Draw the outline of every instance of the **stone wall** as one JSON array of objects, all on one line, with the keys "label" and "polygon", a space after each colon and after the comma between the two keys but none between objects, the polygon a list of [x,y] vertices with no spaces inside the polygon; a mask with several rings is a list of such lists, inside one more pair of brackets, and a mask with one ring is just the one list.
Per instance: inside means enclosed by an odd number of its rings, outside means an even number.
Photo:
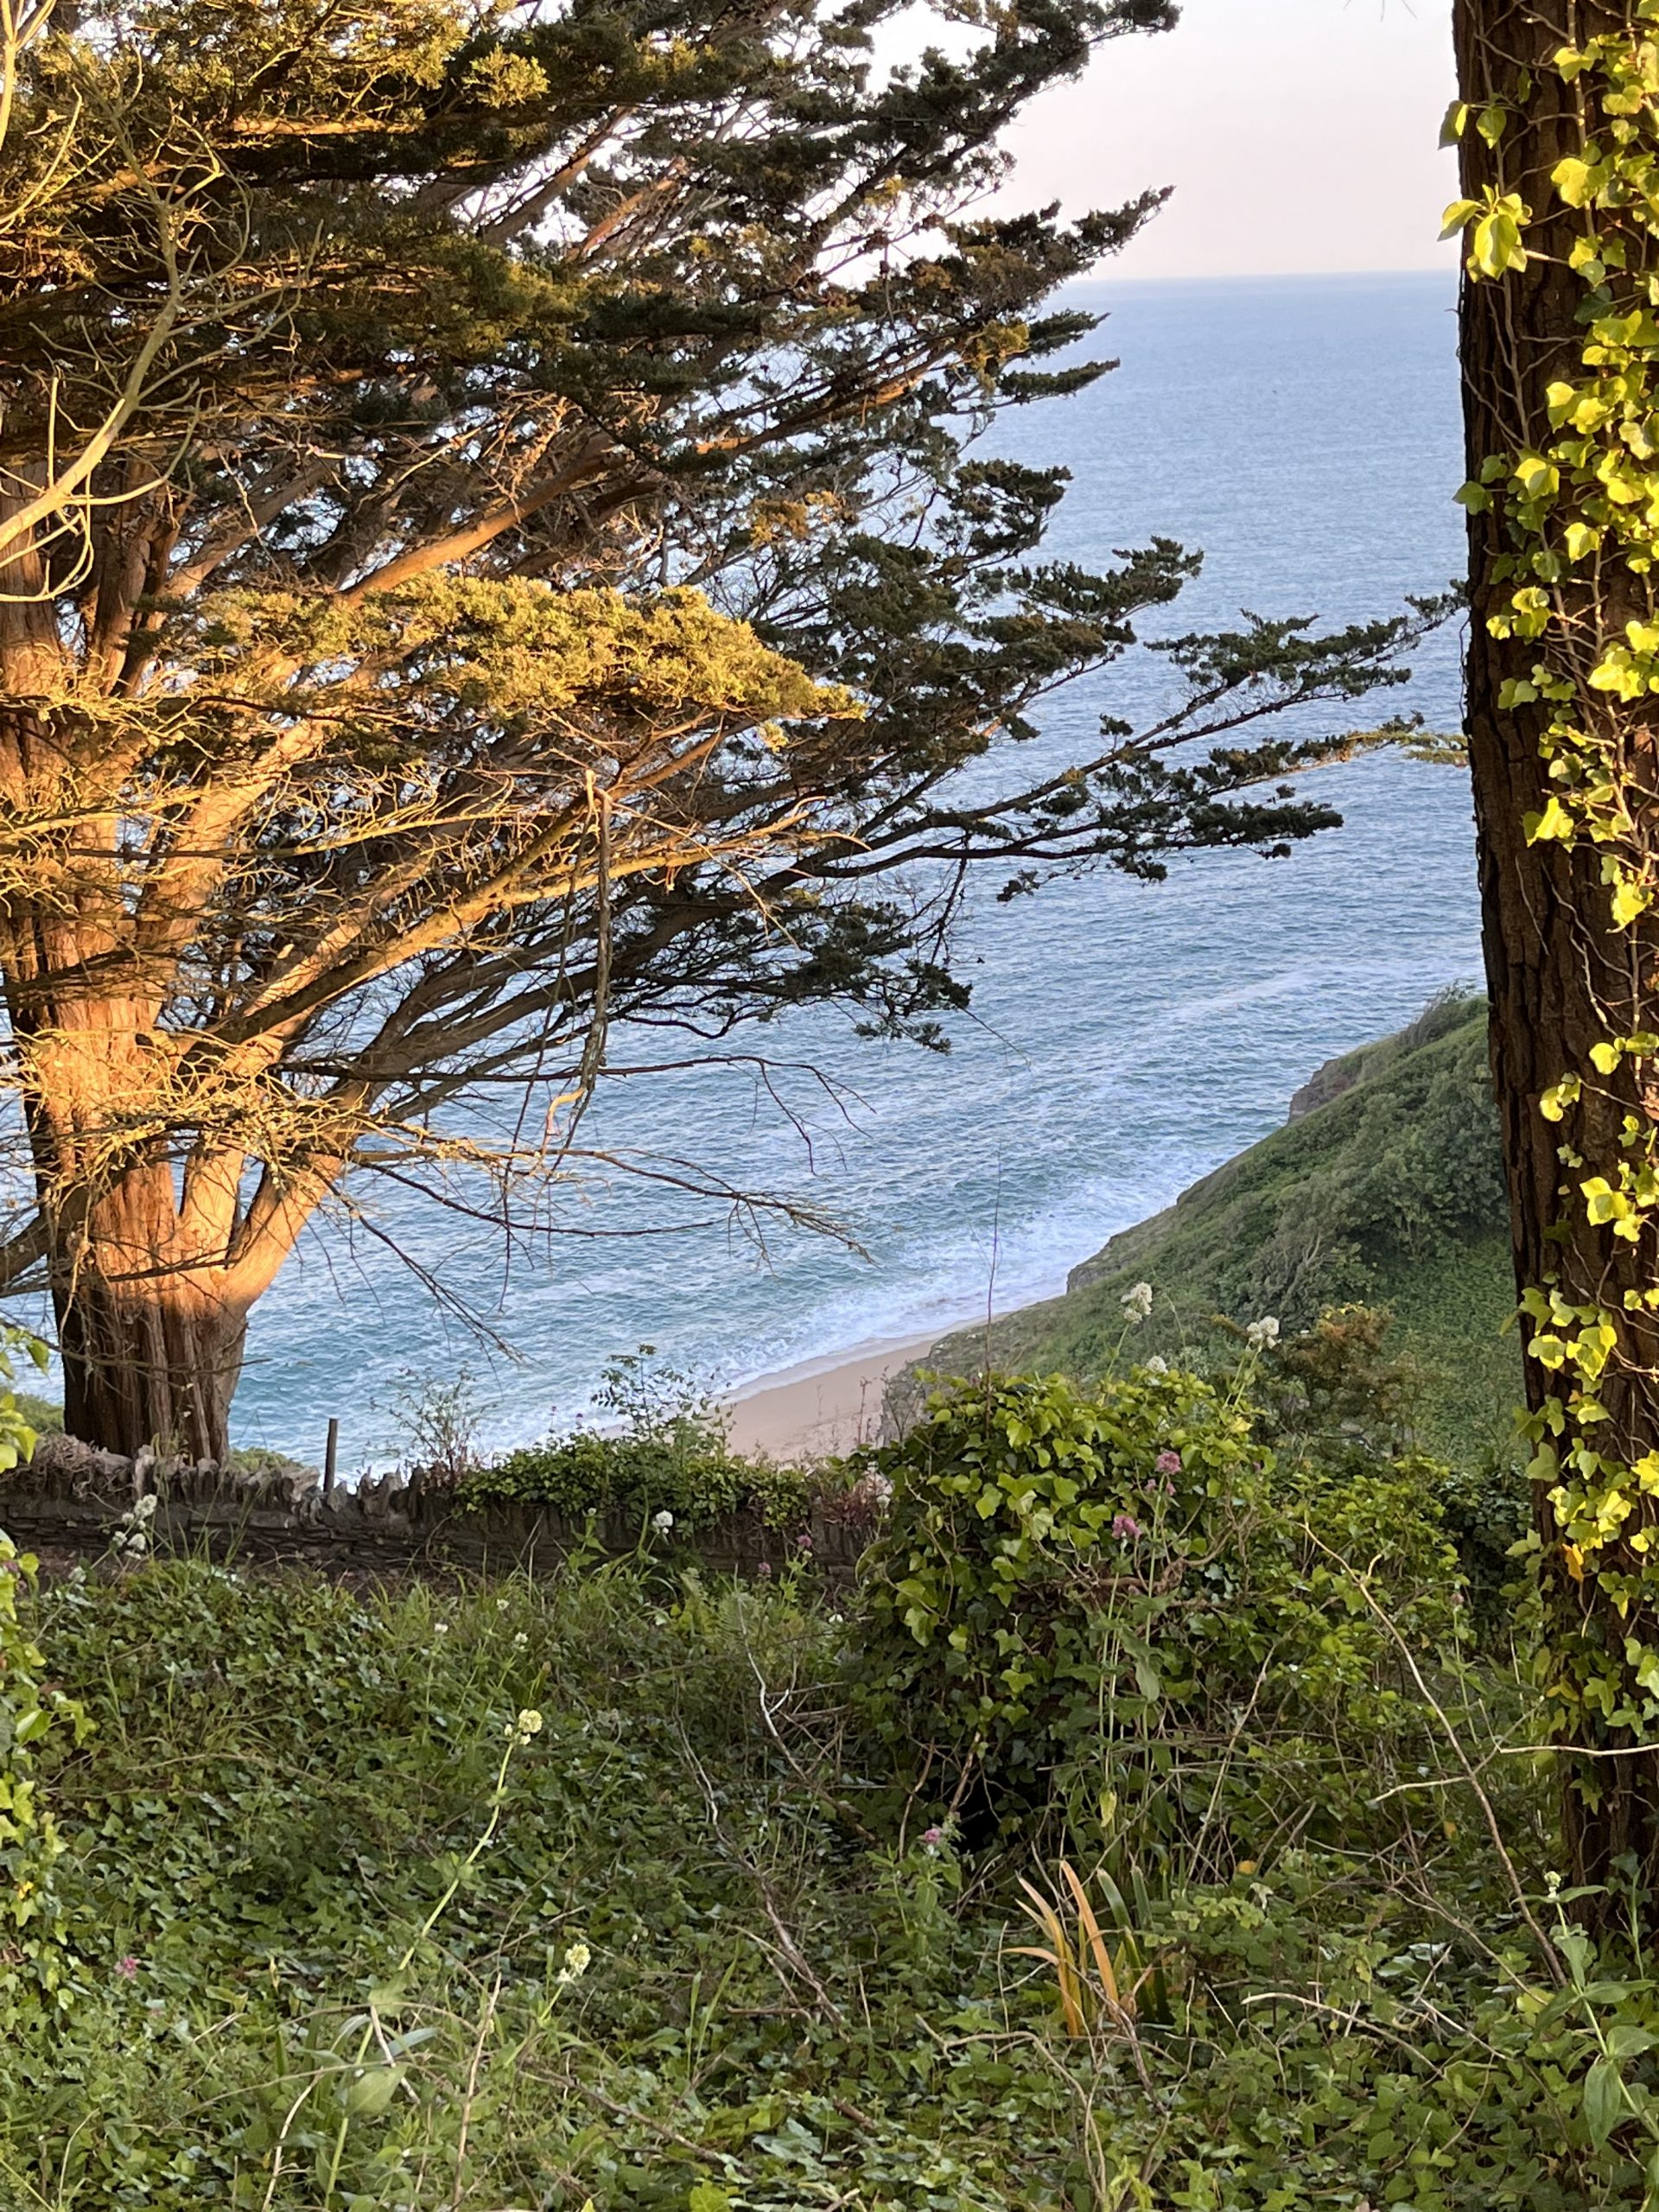
[{"label": "stone wall", "polygon": [[[208,1462],[165,1461],[148,1452],[130,1460],[55,1434],[41,1439],[29,1465],[0,1475],[0,1526],[22,1545],[56,1559],[70,1554],[88,1560],[118,1551],[132,1529],[143,1528],[149,1548],[162,1554],[205,1551],[217,1559],[311,1564],[324,1573],[393,1575],[424,1572],[505,1573],[551,1568],[584,1545],[605,1556],[628,1556],[647,1543],[653,1555],[694,1558],[714,1572],[748,1573],[779,1569],[802,1549],[796,1536],[767,1528],[756,1515],[739,1514],[684,1541],[645,1529],[632,1514],[572,1521],[548,1509],[513,1505],[461,1513],[451,1491],[391,1477],[327,1492],[309,1471],[245,1476]],[[850,1580],[869,1534],[868,1524],[817,1513],[810,1529],[814,1565],[835,1580]]]}]

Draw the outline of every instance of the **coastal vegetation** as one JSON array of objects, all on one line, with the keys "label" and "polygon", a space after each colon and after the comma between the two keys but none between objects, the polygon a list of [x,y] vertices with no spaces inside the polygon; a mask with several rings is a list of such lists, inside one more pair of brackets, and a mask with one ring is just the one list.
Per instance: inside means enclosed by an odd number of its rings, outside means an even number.
[{"label": "coastal vegetation", "polygon": [[[1007,1369],[1094,1376],[1109,1366],[1123,1342],[1122,1295],[1138,1281],[1152,1281],[1160,1294],[1141,1342],[1144,1351],[1188,1363],[1228,1353],[1243,1326],[1271,1314],[1288,1331],[1306,1329],[1326,1308],[1360,1304],[1388,1313],[1389,1352],[1401,1363],[1403,1417],[1427,1449],[1477,1468],[1517,1457],[1514,1414],[1522,1391],[1507,1204],[1497,1116],[1492,1107],[1484,1001],[1453,995],[1436,1001],[1407,1029],[1334,1062],[1311,1078],[1289,1122],[1204,1178],[1166,1210],[1115,1236],[1101,1253],[1073,1269],[1065,1295],[1024,1307],[997,1320],[988,1334],[992,1358]],[[982,1327],[944,1339],[927,1363],[952,1373],[983,1363],[987,1338]]]},{"label": "coastal vegetation", "polygon": [[0,2101],[0,2201],[39,2212],[490,2212],[858,2206],[872,2212],[1301,2212],[1346,2202],[1462,2212],[1651,2202],[1659,1987],[1617,1935],[1586,1937],[1554,1858],[1558,1828],[1536,1691],[1512,1648],[1516,1591],[1470,1580],[1449,1470],[1401,1446],[1365,1333],[1332,1325],[1240,1346],[1228,1376],[1126,1357],[1102,1383],[976,1380],[939,1392],[910,1436],[859,1465],[885,1508],[855,1590],[823,1581],[807,1554],[777,1574],[716,1579],[669,1546],[530,1578],[350,1589],[315,1576],[125,1551],[35,1589],[30,1561],[15,1561],[3,1697],[10,1933]]}]

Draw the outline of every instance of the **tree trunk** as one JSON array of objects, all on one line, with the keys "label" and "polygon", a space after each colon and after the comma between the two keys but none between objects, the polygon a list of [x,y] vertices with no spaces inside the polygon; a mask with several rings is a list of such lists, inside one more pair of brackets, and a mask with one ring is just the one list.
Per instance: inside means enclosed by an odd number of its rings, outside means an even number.
[{"label": "tree trunk", "polygon": [[[1656,1501],[1638,1465],[1659,1446],[1659,1332],[1649,1298],[1659,1281],[1656,1230],[1640,1196],[1610,1219],[1652,1150],[1659,1087],[1643,1039],[1659,1027],[1659,940],[1651,913],[1618,917],[1606,873],[1658,834],[1652,699],[1613,694],[1596,681],[1630,622],[1652,620],[1651,577],[1629,560],[1630,517],[1607,510],[1593,464],[1560,460],[1558,494],[1530,467],[1561,456],[1560,388],[1593,381],[1586,302],[1598,279],[1570,264],[1592,219],[1552,181],[1608,130],[1603,77],[1560,67],[1559,56],[1605,33],[1633,49],[1625,10],[1593,0],[1455,0],[1464,194],[1487,208],[1489,193],[1520,201],[1525,263],[1464,276],[1460,328],[1468,473],[1471,512],[1471,601],[1465,717],[1473,779],[1494,1081],[1510,1193],[1516,1284],[1530,1307],[1525,1380],[1535,1441],[1534,1506],[1548,1692],[1562,1752],[1565,1833],[1575,1882],[1609,1883],[1621,1854],[1632,1853],[1647,1893],[1659,1894],[1659,1706],[1654,1691],[1659,1619],[1646,1562]],[[1628,803],[1630,840],[1601,836],[1584,761],[1594,760]],[[1650,232],[1635,231],[1614,291],[1641,300],[1659,253]],[[1599,533],[1589,556],[1571,551],[1571,518]],[[1535,590],[1540,621],[1516,620],[1516,591]],[[1603,1514],[1604,1546],[1582,1537],[1592,1508]],[[1541,665],[1557,690],[1537,696]]]},{"label": "tree trunk", "polygon": [[242,1363],[246,1319],[167,1283],[149,1285],[143,1294],[117,1287],[87,1269],[69,1294],[56,1300],[65,1387],[64,1426],[72,1435],[130,1456],[149,1444],[168,1454],[222,1461],[229,1450],[229,1410]]},{"label": "tree trunk", "polygon": [[130,1456],[146,1445],[194,1459],[223,1459],[228,1447],[228,1412],[241,1367],[249,1307],[232,1294],[223,1267],[224,1249],[190,1251],[175,1197],[172,1165],[163,1158],[130,1169],[93,1202],[79,1230],[60,1240],[49,1260],[65,1380],[65,1426],[70,1434]]}]

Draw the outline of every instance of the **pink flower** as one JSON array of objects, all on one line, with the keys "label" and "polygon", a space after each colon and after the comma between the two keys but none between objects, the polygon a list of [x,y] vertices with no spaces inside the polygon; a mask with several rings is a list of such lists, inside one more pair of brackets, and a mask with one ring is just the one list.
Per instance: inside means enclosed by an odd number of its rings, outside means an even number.
[{"label": "pink flower", "polygon": [[810,1534],[803,1533],[796,1539],[798,1548],[803,1552],[810,1552],[813,1548],[812,1539]]},{"label": "pink flower", "polygon": [[1141,1525],[1128,1513],[1119,1513],[1112,1522],[1111,1531],[1114,1537],[1122,1541],[1131,1541],[1139,1538],[1141,1533]]},{"label": "pink flower", "polygon": [[924,1847],[931,1852],[936,1851],[944,1842],[944,1829],[936,1824],[925,1831],[921,1840]]},{"label": "pink flower", "polygon": [[764,1578],[770,1578],[772,1570],[769,1562],[763,1560],[758,1566],[756,1570],[758,1577]]},{"label": "pink flower", "polygon": [[124,1979],[130,1980],[136,1977],[139,1969],[139,1962],[137,1957],[128,1954],[117,1963],[116,1972]]},{"label": "pink flower", "polygon": [[1154,1462],[1156,1471],[1161,1475],[1173,1476],[1180,1472],[1182,1469],[1182,1461],[1179,1453],[1173,1450],[1166,1450],[1159,1453]]}]

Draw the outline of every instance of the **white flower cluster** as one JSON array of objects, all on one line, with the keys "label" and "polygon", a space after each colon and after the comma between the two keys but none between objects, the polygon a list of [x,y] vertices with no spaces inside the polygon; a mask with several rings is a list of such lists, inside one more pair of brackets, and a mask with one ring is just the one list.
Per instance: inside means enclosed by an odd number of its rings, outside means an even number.
[{"label": "white flower cluster", "polygon": [[1259,1319],[1248,1326],[1245,1332],[1247,1344],[1254,1351],[1260,1351],[1277,1343],[1281,1334],[1281,1325],[1277,1317],[1268,1316]]},{"label": "white flower cluster", "polygon": [[539,1711],[531,1707],[519,1710],[515,1719],[507,1724],[506,1732],[510,1742],[519,1748],[524,1745],[543,1728],[543,1716]]},{"label": "white flower cluster", "polygon": [[113,1550],[129,1559],[141,1559],[149,1553],[153,1539],[152,1525],[157,1508],[157,1499],[154,1494],[148,1494],[137,1499],[132,1508],[121,1518],[112,1540]]},{"label": "white flower cluster", "polygon": [[579,1939],[568,1947],[564,1954],[564,1963],[557,1977],[558,1986],[566,1986],[580,1979],[591,1965],[592,1955],[589,1946]]},{"label": "white flower cluster", "polygon": [[1153,1287],[1147,1282],[1141,1281],[1122,1294],[1121,1304],[1129,1325],[1138,1325],[1145,1321],[1150,1313],[1154,1301]]},{"label": "white flower cluster", "polygon": [[674,1527],[674,1514],[667,1509],[658,1510],[652,1516],[652,1524],[654,1529],[662,1534],[669,1532]]}]

